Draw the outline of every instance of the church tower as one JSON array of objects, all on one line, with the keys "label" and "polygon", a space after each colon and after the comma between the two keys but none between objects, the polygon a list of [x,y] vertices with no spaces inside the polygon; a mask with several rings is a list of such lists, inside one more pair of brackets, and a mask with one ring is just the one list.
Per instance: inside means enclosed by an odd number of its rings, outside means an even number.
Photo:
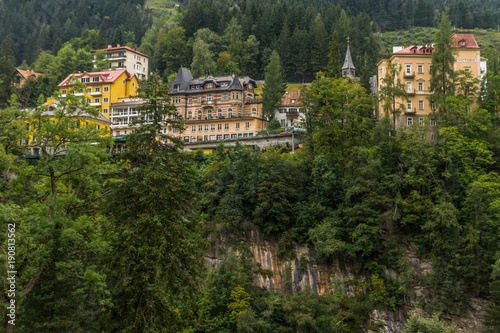
[{"label": "church tower", "polygon": [[355,68],[353,64],[349,46],[349,38],[348,36],[348,41],[347,50],[344,63],[342,67],[342,77],[348,77],[355,78]]}]

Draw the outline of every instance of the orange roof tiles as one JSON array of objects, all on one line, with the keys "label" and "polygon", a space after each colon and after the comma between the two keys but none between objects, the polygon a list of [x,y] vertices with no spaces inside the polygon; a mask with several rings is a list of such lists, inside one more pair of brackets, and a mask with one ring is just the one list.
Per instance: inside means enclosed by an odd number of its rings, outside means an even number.
[{"label": "orange roof tiles", "polygon": [[35,76],[33,77],[37,78],[43,74],[32,71],[19,69],[20,68],[16,68],[16,69],[26,80],[28,77]]},{"label": "orange roof tiles", "polygon": [[[282,106],[302,106],[302,103],[299,102],[300,92],[301,91],[296,91],[292,92],[287,92],[283,95],[282,100]],[[291,101],[294,100],[294,102]]]}]

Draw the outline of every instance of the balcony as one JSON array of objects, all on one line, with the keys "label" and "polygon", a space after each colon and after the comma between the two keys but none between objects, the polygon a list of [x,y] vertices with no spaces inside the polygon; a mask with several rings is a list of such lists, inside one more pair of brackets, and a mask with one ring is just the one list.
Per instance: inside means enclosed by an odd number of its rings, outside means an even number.
[{"label": "balcony", "polygon": [[414,109],[411,108],[407,108],[406,113],[408,114],[412,114],[416,113],[416,107],[412,108]]},{"label": "balcony", "polygon": [[93,96],[101,96],[102,94],[100,91],[98,92],[91,92],[90,95]]},{"label": "balcony", "polygon": [[216,105],[216,101],[212,100],[213,101],[203,101],[202,100],[201,105]]},{"label": "balcony", "polygon": [[415,72],[405,72],[404,74],[404,78],[414,78],[415,76]]},{"label": "balcony", "polygon": [[262,99],[247,99],[249,98],[245,99],[245,104],[260,103],[262,103]]},{"label": "balcony", "polygon": [[100,107],[101,106],[101,102],[96,102],[98,103],[89,103],[90,106],[96,107]]},{"label": "balcony", "polygon": [[75,93],[74,96],[81,97],[79,96],[84,96],[84,93],[82,92],[77,92],[79,93]]},{"label": "balcony", "polygon": [[416,90],[411,89],[407,89],[407,91],[406,91],[409,96],[414,96],[416,94]]},{"label": "balcony", "polygon": [[120,53],[118,54],[108,54],[107,56],[107,60],[111,61],[118,60],[126,60],[127,58],[125,54]]},{"label": "balcony", "polygon": [[287,112],[286,116],[288,117],[286,118],[298,118],[299,114],[298,111],[294,111],[290,112]]}]

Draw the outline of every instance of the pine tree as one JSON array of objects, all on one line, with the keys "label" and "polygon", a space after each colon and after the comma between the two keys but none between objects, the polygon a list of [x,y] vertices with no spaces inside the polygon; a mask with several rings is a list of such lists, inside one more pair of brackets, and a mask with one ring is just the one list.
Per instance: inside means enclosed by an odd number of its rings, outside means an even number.
[{"label": "pine tree", "polygon": [[278,52],[273,51],[271,55],[269,64],[266,68],[265,78],[265,82],[263,88],[262,94],[263,102],[263,113],[271,119],[274,116],[275,110],[281,103],[282,97],[286,90],[286,84],[283,83],[283,76],[281,68],[280,58]]},{"label": "pine tree", "polygon": [[439,112],[446,116],[446,101],[447,97],[453,96],[455,92],[454,77],[455,77],[454,66],[454,56],[451,42],[452,26],[445,13],[443,11],[441,21],[439,25],[439,29],[434,36],[435,42],[435,48],[432,57],[432,64],[430,72],[431,76],[430,86],[431,98],[431,102],[435,103]]},{"label": "pine tree", "polygon": [[16,70],[15,67],[15,59],[14,54],[10,40],[7,36],[0,46],[0,107],[5,107],[14,91],[13,85],[12,84],[14,80]]},{"label": "pine tree", "polygon": [[327,70],[327,76],[333,78],[341,78],[341,68],[342,66],[341,61],[340,46],[338,38],[338,34],[336,30],[335,30],[332,36],[332,40],[330,43],[329,54],[328,56],[329,60]]}]

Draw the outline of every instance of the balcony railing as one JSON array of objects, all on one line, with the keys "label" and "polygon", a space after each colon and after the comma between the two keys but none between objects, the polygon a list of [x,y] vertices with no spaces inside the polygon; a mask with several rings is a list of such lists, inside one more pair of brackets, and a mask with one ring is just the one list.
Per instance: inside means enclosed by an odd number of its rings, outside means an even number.
[{"label": "balcony railing", "polygon": [[407,108],[406,113],[416,113],[416,107],[412,108],[414,109],[410,108]]},{"label": "balcony railing", "polygon": [[404,75],[405,78],[414,78],[415,76],[415,72],[405,72]]},{"label": "balcony railing", "polygon": [[411,89],[407,89],[407,94],[410,96],[414,96],[416,92],[416,90]]},{"label": "balcony railing", "polygon": [[201,104],[204,105],[216,105],[216,101],[212,100],[213,101],[202,101]]},{"label": "balcony railing", "polygon": [[254,99],[256,98],[252,99],[246,98],[245,101],[246,104],[257,103],[262,103],[262,99]]}]

